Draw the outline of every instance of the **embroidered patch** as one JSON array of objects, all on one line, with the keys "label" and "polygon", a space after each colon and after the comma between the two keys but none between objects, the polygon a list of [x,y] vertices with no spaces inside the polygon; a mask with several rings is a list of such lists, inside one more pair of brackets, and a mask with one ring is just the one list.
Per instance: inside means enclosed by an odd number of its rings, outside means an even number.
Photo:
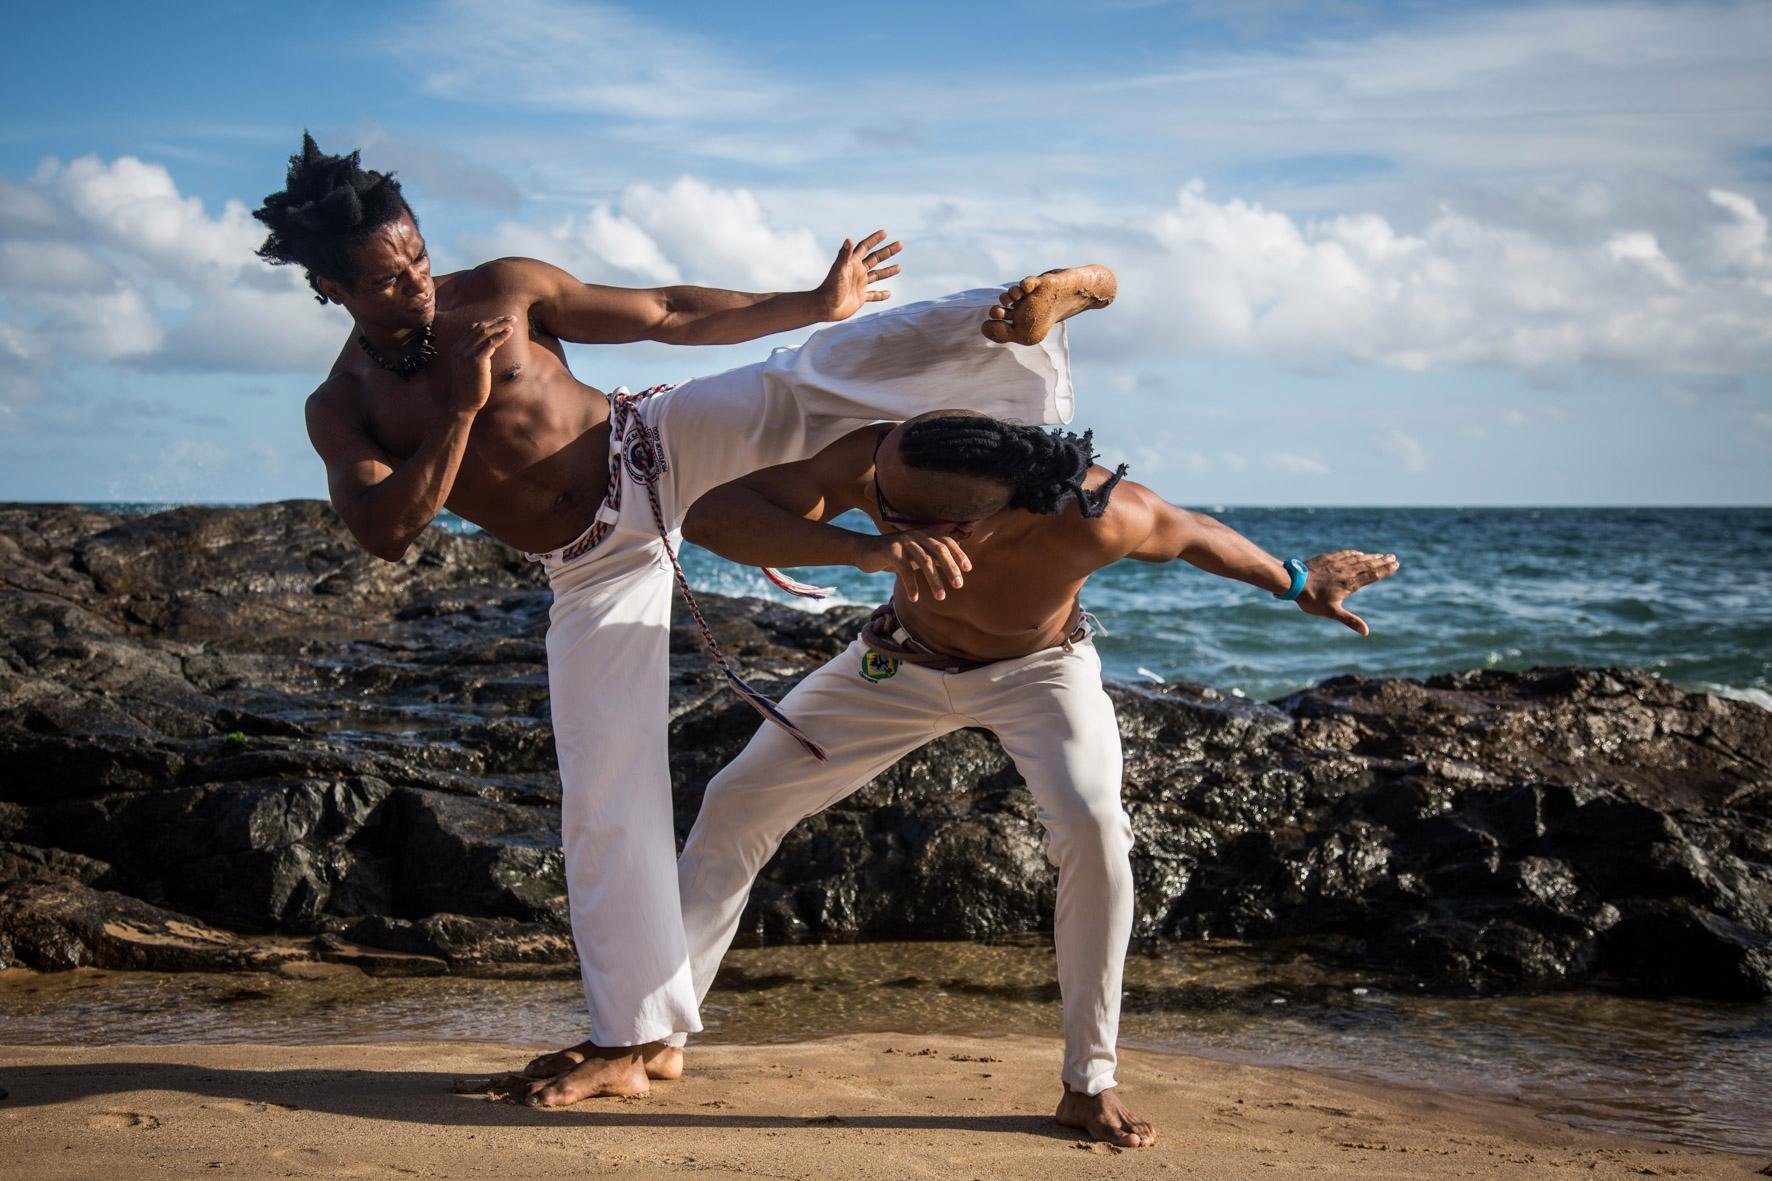
[{"label": "embroidered patch", "polygon": [[870,648],[863,653],[860,666],[861,675],[868,680],[877,682],[893,677],[899,669],[900,663],[898,658]]}]

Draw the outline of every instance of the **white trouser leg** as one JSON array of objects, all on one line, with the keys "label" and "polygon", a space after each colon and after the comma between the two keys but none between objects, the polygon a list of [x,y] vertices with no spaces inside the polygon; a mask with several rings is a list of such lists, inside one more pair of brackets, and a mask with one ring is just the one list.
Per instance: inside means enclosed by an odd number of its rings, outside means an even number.
[{"label": "white trouser leg", "polygon": [[1074,408],[1067,343],[1062,323],[1039,346],[1006,345],[987,341],[979,331],[1001,288],[971,291],[860,316],[820,330],[798,348],[779,348],[764,362],[689,381],[642,403],[642,417],[659,432],[671,467],[659,490],[667,522],[674,528],[700,494],[755,470],[812,456],[848,432],[871,421],[906,418],[935,408],[966,408],[1013,421],[1038,424],[1069,422]]},{"label": "white trouser leg", "polygon": [[1092,644],[1083,641],[1069,651],[1059,648],[952,677],[954,708],[995,733],[1031,790],[1047,835],[1046,852],[1060,872],[1054,930],[1065,1036],[1063,1082],[1074,1091],[1092,1095],[1115,1085],[1116,1047],[1125,954],[1132,926],[1134,899],[1130,862],[1132,831],[1121,803],[1121,748],[1114,706],[1102,687],[1100,661]]},{"label": "white trouser leg", "polygon": [[[699,1028],[677,904],[667,758],[669,572],[657,545],[657,528],[646,490],[625,473],[622,503],[609,538],[571,563],[544,557],[556,595],[548,638],[550,686],[563,787],[562,818],[571,911],[596,1043],[628,1046]],[[1074,405],[1063,325],[1038,346],[1001,345],[986,340],[978,330],[998,294],[992,288],[904,306],[824,328],[798,348],[776,350],[768,361],[685,383],[641,403],[641,417],[658,431],[669,469],[657,486],[665,525],[673,535],[690,505],[705,491],[760,468],[809,457],[860,424],[956,405],[1023,422],[1068,422]]]},{"label": "white trouser leg", "polygon": [[633,1046],[700,1027],[683,934],[674,862],[675,844],[667,754],[669,626],[673,582],[657,540],[616,535],[586,559],[555,572],[547,647],[551,706],[562,785],[562,832],[572,925],[590,1015],[592,1041],[605,1046]]},{"label": "white trouser leg", "polygon": [[866,646],[858,642],[806,678],[782,701],[784,711],[819,739],[829,758],[821,765],[779,727],[763,724],[743,751],[710,782],[678,866],[683,918],[698,1003],[705,995],[734,936],[755,878],[793,825],[852,794],[906,754],[964,723],[950,712],[940,673],[905,665],[885,679],[871,680],[861,672]]}]

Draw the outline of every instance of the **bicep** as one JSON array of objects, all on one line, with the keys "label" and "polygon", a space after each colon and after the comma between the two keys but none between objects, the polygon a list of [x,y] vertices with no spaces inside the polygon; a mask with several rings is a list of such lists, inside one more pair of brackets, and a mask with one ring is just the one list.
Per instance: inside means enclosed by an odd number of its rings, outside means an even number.
[{"label": "bicep", "polygon": [[1148,490],[1139,487],[1137,496],[1125,498],[1137,504],[1128,504],[1127,538],[1133,543],[1127,557],[1146,562],[1168,562],[1177,559],[1190,543],[1197,531],[1194,514],[1169,503]]},{"label": "bicep", "polygon": [[651,339],[663,325],[669,314],[669,302],[663,289],[633,289],[582,282],[563,269],[532,259],[501,260],[497,265],[530,297],[533,316],[539,326],[562,340],[588,344],[621,344]]},{"label": "bicep", "polygon": [[329,497],[336,510],[349,521],[351,508],[361,494],[393,475],[395,459],[376,443],[360,425],[351,422],[336,409],[316,401],[310,401],[306,414],[310,441],[326,466]]}]

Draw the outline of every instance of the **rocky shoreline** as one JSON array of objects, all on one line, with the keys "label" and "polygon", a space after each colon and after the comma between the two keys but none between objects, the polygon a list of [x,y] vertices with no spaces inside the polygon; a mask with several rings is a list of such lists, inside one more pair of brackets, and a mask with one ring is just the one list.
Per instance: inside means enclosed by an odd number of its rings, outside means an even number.
[{"label": "rocky shoreline", "polygon": [[[0,967],[229,971],[333,960],[384,973],[555,973],[571,970],[543,641],[549,595],[536,569],[493,540],[432,529],[397,566],[363,555],[322,502],[123,516],[68,506],[0,505]],[[1266,704],[1188,686],[1113,687],[1125,742],[1141,938],[1292,940],[1439,992],[1485,993],[1585,986],[1738,999],[1772,999],[1772,711],[1681,690],[1643,672],[1614,669],[1547,669],[1378,680],[1344,677]],[[926,747],[842,805],[798,827],[756,888],[743,928],[759,939],[988,938],[1049,926],[1055,884],[1026,791],[991,737],[967,730]],[[673,786],[679,833],[688,831],[706,781],[749,737],[756,715],[717,685],[687,625],[672,638]],[[717,634],[754,680],[777,694],[849,640],[859,609],[821,614],[707,595]]]}]

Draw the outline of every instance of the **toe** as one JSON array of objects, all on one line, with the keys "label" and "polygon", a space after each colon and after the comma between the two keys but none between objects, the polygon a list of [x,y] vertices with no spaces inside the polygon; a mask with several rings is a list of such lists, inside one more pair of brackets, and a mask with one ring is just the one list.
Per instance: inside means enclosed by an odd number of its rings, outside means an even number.
[{"label": "toe", "polygon": [[1004,295],[1004,305],[1011,307],[1025,297],[1026,291],[1022,285],[1012,285]]},{"label": "toe", "polygon": [[1025,293],[1030,293],[1036,291],[1043,283],[1043,278],[1040,276],[1026,276],[1018,285],[1021,290]]},{"label": "toe", "polygon": [[989,318],[996,320],[1004,320],[1008,318],[1009,314],[1008,309],[1002,306],[994,307],[989,310]]},{"label": "toe", "polygon": [[989,340],[996,343],[1011,343],[1013,339],[1012,329],[1008,321],[993,319],[984,322],[981,326],[981,332]]}]

